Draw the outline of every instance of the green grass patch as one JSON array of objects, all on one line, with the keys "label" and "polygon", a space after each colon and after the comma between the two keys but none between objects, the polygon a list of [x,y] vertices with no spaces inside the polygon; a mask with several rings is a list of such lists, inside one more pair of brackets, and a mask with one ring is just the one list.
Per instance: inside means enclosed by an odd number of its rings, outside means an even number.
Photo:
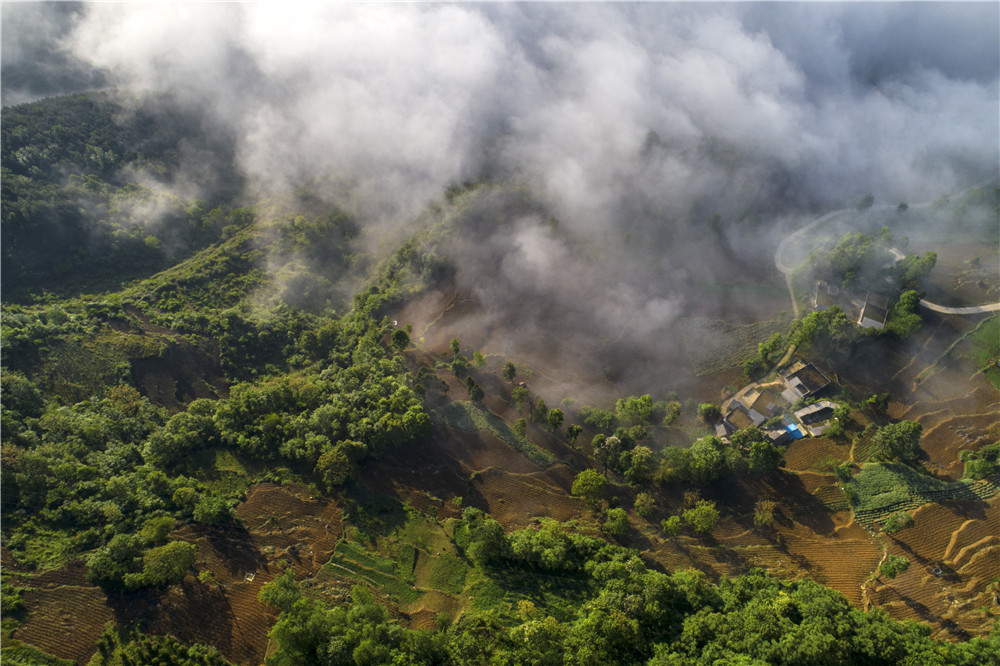
[{"label": "green grass patch", "polygon": [[954,342],[931,364],[920,372],[917,377],[918,385],[928,379],[941,368],[948,366],[948,359],[955,352],[962,358],[974,364],[977,370],[983,371],[994,386],[1000,389],[1000,368],[996,364],[1000,359],[1000,315],[995,315],[981,321],[975,328],[963,335]]},{"label": "green grass patch", "polygon": [[80,547],[73,537],[77,535],[78,531],[58,530],[43,526],[37,526],[20,530],[16,538],[21,543],[8,543],[11,552],[18,561],[32,565],[41,570],[49,570],[59,568],[77,556],[80,552]]},{"label": "green grass patch", "polygon": [[396,499],[382,495],[360,484],[356,484],[350,488],[343,504],[343,518],[346,532],[351,540],[363,543],[375,550],[378,540],[393,536],[411,517],[406,507]]},{"label": "green grass patch", "polygon": [[855,514],[860,523],[870,524],[896,511],[914,508],[926,503],[952,499],[969,500],[980,500],[992,496],[997,488],[990,479],[976,482],[963,481],[949,482],[938,480],[907,465],[896,463],[869,463],[853,476],[848,486],[855,496],[854,506]]},{"label": "green grass patch", "polygon": [[0,652],[0,661],[6,666],[76,666],[74,661],[61,659],[45,653],[33,646],[12,639]]},{"label": "green grass patch", "polygon": [[399,539],[415,548],[431,552],[436,552],[446,545],[449,540],[439,526],[422,515],[414,512],[410,514],[406,522],[398,532]]},{"label": "green grass patch", "polygon": [[216,471],[223,474],[233,474],[245,477],[249,476],[246,468],[230,450],[216,450],[215,453],[213,466]]},{"label": "green grass patch", "polygon": [[981,322],[973,331],[968,334],[968,339],[971,344],[965,354],[988,378],[996,387],[1000,389],[1000,368],[997,364],[1000,360],[1000,316],[993,316]]},{"label": "green grass patch", "polygon": [[592,590],[590,580],[583,574],[576,576],[515,569],[502,568],[498,569],[475,569],[469,572],[469,584],[466,591],[471,601],[472,608],[478,610],[497,610],[504,614],[516,613],[518,601],[529,600],[539,609],[562,622],[570,621],[583,603],[591,596]]},{"label": "green grass patch", "polygon": [[536,464],[544,468],[553,464],[554,458],[551,454],[537,446],[526,438],[520,436],[511,429],[508,424],[491,412],[477,404],[469,401],[455,401],[433,411],[430,416],[436,423],[456,429],[468,431],[486,431],[493,434]]},{"label": "green grass patch", "polygon": [[342,540],[337,545],[332,559],[343,565],[345,561],[349,562],[393,576],[398,575],[399,571],[395,561],[383,558],[369,553],[358,545]]},{"label": "green grass patch", "polygon": [[415,602],[422,596],[421,592],[413,588],[407,583],[394,576],[366,569],[367,570],[353,570],[360,578],[367,581],[397,602],[406,604]]},{"label": "green grass patch", "polygon": [[193,452],[185,458],[179,471],[196,479],[214,494],[231,499],[243,500],[252,486],[265,481],[287,482],[301,479],[287,467],[276,467],[264,461],[252,459],[227,449],[219,448],[209,448]]},{"label": "green grass patch", "polygon": [[242,461],[231,451],[223,449],[203,449],[199,451],[194,451],[185,461],[184,468],[189,475],[199,480],[212,494],[233,499],[242,499],[257,480]]},{"label": "green grass patch", "polygon": [[409,582],[401,579],[397,572],[396,563],[367,552],[353,544],[341,540],[326,567],[331,573],[342,575],[346,572],[356,579],[369,583],[389,596],[399,603],[412,603],[420,597],[421,593],[413,588]]},{"label": "green grass patch", "polygon": [[403,576],[412,577],[417,556],[417,552],[412,545],[404,543],[399,545],[398,551],[393,559],[396,564],[398,570]]},{"label": "green grass patch", "polygon": [[432,559],[430,575],[427,582],[428,586],[434,589],[453,594],[461,594],[465,587],[466,578],[469,567],[462,558],[446,553],[440,555],[430,556]]}]

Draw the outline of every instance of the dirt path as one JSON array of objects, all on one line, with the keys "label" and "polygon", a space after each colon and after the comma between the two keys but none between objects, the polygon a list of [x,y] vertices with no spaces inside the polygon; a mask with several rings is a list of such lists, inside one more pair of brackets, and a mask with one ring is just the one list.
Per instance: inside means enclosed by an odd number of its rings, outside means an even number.
[{"label": "dirt path", "polygon": [[952,307],[944,306],[923,300],[918,303],[923,307],[940,313],[960,315],[970,315],[987,313],[1000,311],[1000,302],[978,306],[960,307]]}]

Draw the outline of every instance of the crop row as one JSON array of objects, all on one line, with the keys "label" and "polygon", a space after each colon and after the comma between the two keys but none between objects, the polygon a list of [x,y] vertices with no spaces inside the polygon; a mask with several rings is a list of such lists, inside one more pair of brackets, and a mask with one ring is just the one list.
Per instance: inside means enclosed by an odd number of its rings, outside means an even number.
[{"label": "crop row", "polygon": [[698,375],[707,375],[740,365],[757,354],[759,344],[776,332],[782,333],[787,329],[788,321],[781,318],[738,326],[719,320],[693,318],[681,320],[680,327],[689,361]]},{"label": "crop row", "polygon": [[957,483],[946,489],[910,492],[909,498],[879,507],[870,509],[856,510],[855,517],[857,521],[869,527],[879,521],[898,511],[912,509],[930,502],[938,502],[946,500],[985,500],[996,494],[998,487],[995,479],[984,479],[971,483]]},{"label": "crop row", "polygon": [[432,418],[436,421],[449,427],[469,431],[485,431],[490,432],[540,467],[544,468],[553,464],[554,460],[552,455],[537,446],[525,437],[518,435],[499,417],[478,405],[468,401],[455,401],[433,411]]}]

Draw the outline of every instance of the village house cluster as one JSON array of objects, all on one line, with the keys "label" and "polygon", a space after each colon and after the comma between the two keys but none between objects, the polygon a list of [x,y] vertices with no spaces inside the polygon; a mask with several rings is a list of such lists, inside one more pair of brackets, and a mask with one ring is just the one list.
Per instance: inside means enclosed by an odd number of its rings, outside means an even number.
[{"label": "village house cluster", "polygon": [[844,290],[825,281],[817,281],[813,295],[812,302],[814,310],[818,311],[826,309],[834,305],[840,306],[846,315],[860,327],[880,330],[884,328],[888,317],[889,300],[886,296],[862,289]]},{"label": "village house cluster", "polygon": [[[766,382],[750,384],[724,403],[722,407],[723,418],[715,427],[715,434],[724,440],[738,429],[750,426],[757,426],[777,445],[806,436],[822,436],[831,425],[834,411],[838,405],[830,400],[811,400],[831,385],[829,379],[811,363],[795,362],[781,378]],[[796,405],[803,405],[799,409],[793,410]]]}]

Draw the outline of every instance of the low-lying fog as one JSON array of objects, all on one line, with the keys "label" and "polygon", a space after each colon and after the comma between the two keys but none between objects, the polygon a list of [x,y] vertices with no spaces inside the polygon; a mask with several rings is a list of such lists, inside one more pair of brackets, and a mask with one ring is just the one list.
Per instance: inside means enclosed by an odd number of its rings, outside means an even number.
[{"label": "low-lying fog", "polygon": [[528,4],[201,4],[3,4],[3,104],[101,86],[140,96],[166,90],[205,113],[206,123],[237,138],[237,167],[247,176],[249,200],[286,190],[320,175],[350,176],[369,232],[362,241],[406,237],[419,213],[454,183],[484,181],[518,183],[469,196],[463,216],[477,230],[442,248],[456,264],[458,287],[480,303],[468,322],[454,324],[499,351],[565,362],[596,353],[592,363],[649,390],[680,388],[669,365],[684,361],[677,320],[702,315],[740,321],[773,318],[780,313],[780,290],[760,299],[732,284],[783,285],[771,263],[774,246],[787,231],[819,212],[853,205],[870,192],[878,203],[921,202],[997,179],[1000,162],[1000,5],[949,3]]}]

